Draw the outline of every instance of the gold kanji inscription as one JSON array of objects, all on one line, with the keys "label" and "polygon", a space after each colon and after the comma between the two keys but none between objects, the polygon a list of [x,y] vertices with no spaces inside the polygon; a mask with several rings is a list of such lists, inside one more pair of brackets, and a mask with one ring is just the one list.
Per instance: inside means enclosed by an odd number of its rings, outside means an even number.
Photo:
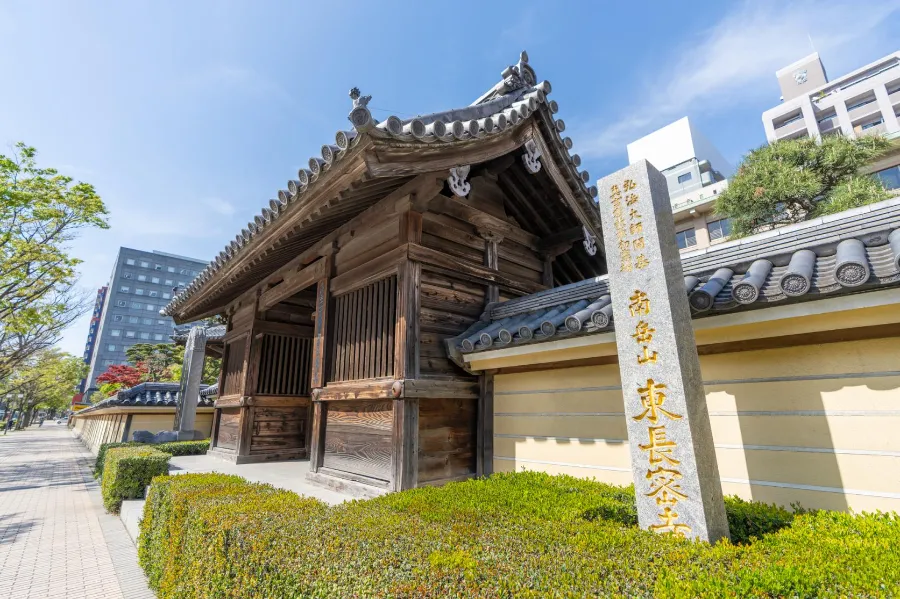
[{"label": "gold kanji inscription", "polygon": [[669,507],[665,507],[662,513],[658,514],[662,524],[650,525],[649,529],[659,533],[670,533],[684,537],[687,533],[691,532],[691,527],[688,525],[674,522],[680,516]]},{"label": "gold kanji inscription", "polygon": [[647,322],[640,320],[635,327],[635,333],[631,336],[639,343],[650,343],[653,338],[653,333],[655,333],[655,329],[650,326]]},{"label": "gold kanji inscription", "polygon": [[677,447],[677,442],[666,439],[665,425],[654,427],[648,427],[649,441],[648,445],[639,445],[638,448],[649,453],[648,460],[651,465],[655,465],[660,463],[665,460],[668,464],[675,465],[681,464],[679,460],[675,459],[672,455],[674,448]]},{"label": "gold kanji inscription", "polygon": [[656,424],[660,414],[664,415],[673,420],[677,420],[683,417],[673,413],[664,409],[662,406],[665,402],[666,396],[662,390],[667,388],[665,384],[657,383],[651,378],[647,380],[645,387],[639,387],[638,391],[644,411],[633,419],[640,421],[645,418],[651,423]]},{"label": "gold kanji inscription", "polygon": [[640,254],[635,261],[635,267],[640,269],[644,268],[650,264],[649,260],[642,254]]},{"label": "gold kanji inscription", "polygon": [[640,315],[650,315],[650,300],[646,293],[640,290],[635,290],[634,294],[629,299],[629,310],[632,317]]},{"label": "gold kanji inscription", "polygon": [[640,220],[641,216],[637,209],[631,208],[629,212],[629,218],[632,220]]},{"label": "gold kanji inscription", "polygon": [[630,206],[638,202],[639,198],[636,194],[632,193],[625,196],[626,204]]},{"label": "gold kanji inscription", "polygon": [[633,240],[632,245],[634,249],[638,250],[642,250],[645,246],[645,242],[643,237],[636,238],[638,239]]},{"label": "gold kanji inscription", "polygon": [[636,184],[633,180],[629,179],[625,179],[623,186],[624,190],[627,191],[631,190],[636,188]]},{"label": "gold kanji inscription", "polygon": [[679,501],[687,500],[688,496],[685,494],[677,481],[682,478],[682,474],[678,470],[670,469],[661,466],[656,469],[647,471],[646,477],[650,482],[650,491],[644,494],[649,497],[653,497],[658,505],[674,505]]},{"label": "gold kanji inscription", "polygon": [[658,359],[658,352],[649,350],[649,347],[646,345],[642,347],[642,355],[637,355],[637,362],[642,365],[649,363],[657,363]]},{"label": "gold kanji inscription", "polygon": [[638,221],[640,222],[631,223],[629,228],[630,230],[630,234],[632,235],[636,235],[640,233],[642,233],[643,229],[642,228],[642,222]]}]

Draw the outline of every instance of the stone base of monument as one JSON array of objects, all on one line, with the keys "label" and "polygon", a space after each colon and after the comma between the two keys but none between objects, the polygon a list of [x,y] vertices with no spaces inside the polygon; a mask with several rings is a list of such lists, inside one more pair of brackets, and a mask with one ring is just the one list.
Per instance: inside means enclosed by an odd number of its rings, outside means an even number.
[{"label": "stone base of monument", "polygon": [[177,441],[194,441],[203,440],[209,438],[203,432],[196,430],[192,430],[188,431],[179,431],[176,433],[177,437]]}]

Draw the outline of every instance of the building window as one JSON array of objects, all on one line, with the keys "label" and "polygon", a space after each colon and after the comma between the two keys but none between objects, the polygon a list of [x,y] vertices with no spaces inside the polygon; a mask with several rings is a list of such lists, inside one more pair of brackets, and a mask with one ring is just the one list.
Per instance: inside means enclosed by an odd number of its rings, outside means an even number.
[{"label": "building window", "polygon": [[162,295],[162,298],[165,299],[169,299],[171,298],[171,294],[166,292],[165,291]]},{"label": "building window", "polygon": [[139,322],[139,318],[135,316],[130,316],[129,319],[129,323],[136,324]]},{"label": "building window", "polygon": [[150,338],[150,334],[147,332],[141,332],[140,334],[140,338],[144,340],[148,340]]},{"label": "building window", "polygon": [[109,367],[115,364],[115,361],[111,360],[106,360],[102,363],[104,363],[104,366],[108,368]]},{"label": "building window", "polygon": [[186,283],[182,282],[183,281],[178,281],[177,286],[181,288],[182,288],[186,287]]},{"label": "building window", "polygon": [[166,325],[167,323],[167,321],[163,319],[158,319],[157,321],[157,325]]},{"label": "building window", "polygon": [[130,287],[128,286],[120,286],[120,292],[123,293],[127,293],[130,291]]},{"label": "building window", "polygon": [[132,279],[133,277],[133,273],[127,272],[126,272],[121,276],[125,279]]},{"label": "building window", "polygon": [[158,296],[158,292],[154,290],[150,290],[148,293],[149,297],[156,297]]},{"label": "building window", "polygon": [[163,340],[164,336],[161,334],[160,334],[156,333],[158,334],[154,334],[154,340],[161,341]]},{"label": "building window", "polygon": [[152,277],[151,282],[155,284],[159,284],[160,283],[160,279],[157,277]]},{"label": "building window", "polygon": [[880,119],[875,121],[867,123],[861,126],[861,130],[866,130],[877,126],[882,124],[884,122],[883,119]]},{"label": "building window", "polygon": [[126,261],[126,265],[133,266],[135,265],[135,260],[133,259],[127,259]]},{"label": "building window", "polygon": [[121,335],[121,330],[119,329],[115,329],[111,330],[111,336],[116,337],[120,337]]},{"label": "building window", "polygon": [[117,302],[117,306],[121,307],[125,307],[127,306],[127,302],[123,300],[118,300]]},{"label": "building window", "polygon": [[900,189],[900,164],[874,173],[874,176],[881,181],[885,188],[889,190]]},{"label": "building window", "polygon": [[148,263],[150,262],[142,261],[141,260],[140,265],[143,268],[149,268],[150,264]]},{"label": "building window", "polygon": [[139,275],[138,277],[138,281],[145,282],[147,281],[147,279],[146,275]]},{"label": "building window", "polygon": [[696,239],[696,234],[695,229],[691,228],[686,230],[676,233],[676,238],[679,249],[686,249],[684,248],[695,246],[697,242]]},{"label": "building window", "polygon": [[142,309],[144,305],[142,303],[138,302],[133,302],[132,304],[132,308],[141,309]]},{"label": "building window", "polygon": [[116,351],[116,345],[112,344],[108,344],[107,349],[109,351]]},{"label": "building window", "polygon": [[114,315],[114,317],[113,317],[115,322],[120,322],[123,320],[123,316],[121,315]]},{"label": "building window", "polygon": [[125,337],[128,338],[134,338],[135,336],[135,331],[126,331],[125,333]]},{"label": "building window", "polygon": [[155,264],[154,267],[155,270],[160,271],[161,271],[163,267],[159,264]]},{"label": "building window", "polygon": [[135,293],[137,295],[144,295],[144,289],[140,288],[136,288]]},{"label": "building window", "polygon": [[167,272],[172,273],[176,272],[175,271],[175,268],[171,266],[167,267]]},{"label": "building window", "polygon": [[725,219],[717,220],[707,224],[711,241],[727,238],[731,232],[731,224],[730,219],[726,218]]},{"label": "building window", "polygon": [[149,311],[153,311],[156,310],[156,306],[152,304],[147,304],[145,308]]},{"label": "building window", "polygon": [[693,175],[689,172],[679,175],[677,179],[678,183],[681,184],[685,183],[691,180]]},{"label": "building window", "polygon": [[165,281],[165,285],[170,287],[174,285],[174,281],[172,280],[166,279]]}]

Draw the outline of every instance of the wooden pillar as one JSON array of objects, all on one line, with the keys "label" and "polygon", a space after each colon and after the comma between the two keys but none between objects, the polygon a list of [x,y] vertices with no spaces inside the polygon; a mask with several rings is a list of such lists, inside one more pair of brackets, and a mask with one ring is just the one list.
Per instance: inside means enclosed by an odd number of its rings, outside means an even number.
[{"label": "wooden pillar", "polygon": [[476,476],[490,476],[493,472],[494,399],[494,376],[493,371],[485,371],[479,378],[479,395],[477,411],[476,464]]},{"label": "wooden pillar", "polygon": [[[256,393],[258,379],[262,340],[263,336],[256,328],[256,322],[259,315],[259,306],[260,292],[257,292],[253,313],[253,319],[247,339],[244,356],[244,375],[241,382],[241,392],[242,402]],[[246,456],[250,453],[253,425],[254,407],[243,405],[240,410],[239,433],[236,452],[237,456]]]},{"label": "wooden pillar", "polygon": [[543,261],[542,284],[551,289],[554,285],[553,268],[554,256],[549,253],[543,253],[542,255]]},{"label": "wooden pillar", "polygon": [[322,465],[324,452],[325,430],[325,426],[327,418],[327,402],[317,401],[313,401],[312,406],[313,411],[312,424],[310,434],[310,446],[309,455],[310,463],[309,467],[311,472],[317,472]]},{"label": "wooden pillar", "polygon": [[393,403],[392,458],[392,490],[398,491],[417,487],[418,479],[418,421],[419,405],[417,399],[395,399]]}]

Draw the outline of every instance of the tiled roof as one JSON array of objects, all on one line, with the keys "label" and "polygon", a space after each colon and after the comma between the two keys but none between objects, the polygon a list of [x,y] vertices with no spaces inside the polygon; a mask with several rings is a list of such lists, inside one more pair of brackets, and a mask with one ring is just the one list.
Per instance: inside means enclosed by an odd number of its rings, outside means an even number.
[{"label": "tiled roof", "polygon": [[552,91],[549,81],[538,82],[526,54],[522,52],[519,62],[506,68],[501,74],[502,80],[470,106],[407,119],[390,116],[380,123],[373,118],[367,106],[370,96],[361,97],[356,87],[351,92],[353,107],[348,117],[353,126],[351,130],[337,130],[334,143],[322,146],[320,155],[309,158],[308,167],[299,168],[296,179],[288,181],[288,189],[278,191],[278,199],[272,199],[263,208],[184,290],[179,293],[159,312],[163,315],[173,315],[228,264],[241,255],[251,241],[287,214],[297,212],[316,188],[316,183],[325,171],[342,168],[338,165],[366,135],[375,140],[394,140],[429,147],[470,144],[474,140],[491,137],[515,127],[520,127],[532,117],[543,122],[552,133],[552,138],[547,140],[552,146],[551,151],[561,159],[564,175],[574,192],[589,199],[597,196],[596,187],[588,185],[590,174],[580,170],[581,160],[577,154],[571,154],[572,140],[561,135],[565,128],[564,121],[553,116],[558,110],[558,104],[546,96]]},{"label": "tiled roof", "polygon": [[200,391],[200,397],[203,398],[215,397],[218,393],[218,382],[205,388]]},{"label": "tiled roof", "polygon": [[[180,396],[179,389],[179,383],[170,383],[147,382],[128,389],[121,390],[115,395],[99,402],[79,412],[78,415],[113,407],[176,407]],[[204,396],[207,386],[201,384],[200,398],[197,406],[204,407],[213,407],[214,401]]]},{"label": "tiled roof", "polygon": [[[694,318],[793,302],[800,302],[900,285],[900,202],[898,198],[752,236],[681,255],[686,291]],[[457,363],[462,363],[461,354],[613,330],[612,311],[607,278],[603,276],[492,305],[477,323],[461,335],[448,341],[448,352]]]},{"label": "tiled roof", "polygon": [[[215,325],[206,327],[206,337],[207,343],[211,342],[219,342],[223,340],[227,331],[226,329],[226,325]],[[184,344],[187,340],[189,334],[192,327],[176,328],[170,338],[177,343]]]}]

